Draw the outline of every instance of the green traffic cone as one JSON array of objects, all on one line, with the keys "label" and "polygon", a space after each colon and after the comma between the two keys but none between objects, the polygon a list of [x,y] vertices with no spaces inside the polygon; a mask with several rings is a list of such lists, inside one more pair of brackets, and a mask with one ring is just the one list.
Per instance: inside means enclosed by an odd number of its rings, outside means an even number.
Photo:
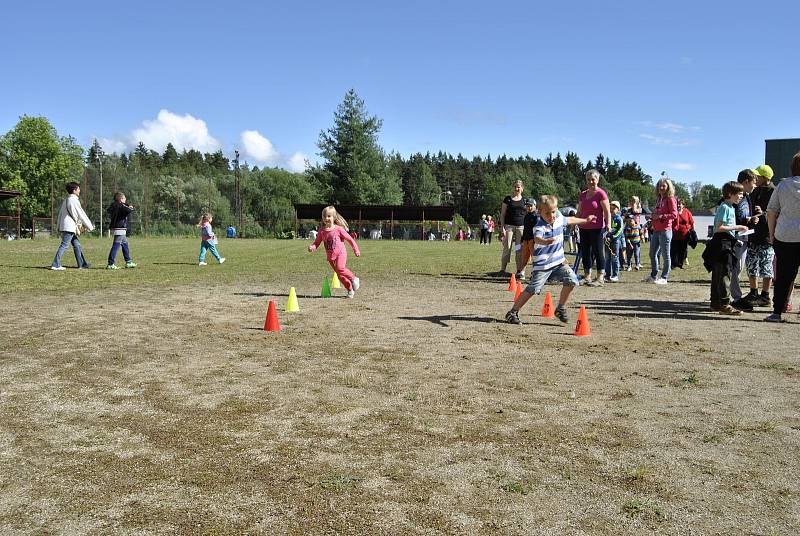
[{"label": "green traffic cone", "polygon": [[326,298],[332,297],[331,296],[331,291],[328,280],[327,276],[325,276],[323,280],[323,283],[321,293],[321,297]]}]

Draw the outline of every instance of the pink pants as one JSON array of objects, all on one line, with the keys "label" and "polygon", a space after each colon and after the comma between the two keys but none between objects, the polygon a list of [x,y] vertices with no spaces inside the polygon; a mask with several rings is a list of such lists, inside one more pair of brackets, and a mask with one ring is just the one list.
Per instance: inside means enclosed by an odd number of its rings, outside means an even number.
[{"label": "pink pants", "polygon": [[339,280],[346,290],[352,290],[352,281],[355,276],[346,266],[347,256],[346,252],[342,251],[335,260],[329,260],[329,263],[336,273]]}]

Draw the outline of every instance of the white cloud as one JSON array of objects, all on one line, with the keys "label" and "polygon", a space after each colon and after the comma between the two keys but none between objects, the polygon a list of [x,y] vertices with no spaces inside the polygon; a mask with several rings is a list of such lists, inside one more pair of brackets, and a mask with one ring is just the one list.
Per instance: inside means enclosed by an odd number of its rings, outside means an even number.
[{"label": "white cloud", "polygon": [[690,131],[699,131],[701,127],[693,126],[688,126],[676,123],[670,122],[639,121],[638,124],[642,126],[664,131],[674,134],[681,134]]},{"label": "white cloud", "polygon": [[701,142],[696,139],[687,139],[673,138],[658,136],[646,133],[640,133],[639,136],[643,139],[648,140],[651,144],[658,145],[663,145],[679,147],[690,146],[699,144]]},{"label": "white cloud", "polygon": [[676,162],[669,162],[664,164],[665,167],[672,169],[683,171],[689,171],[694,170],[696,166],[690,163]]},{"label": "white cloud", "polygon": [[307,166],[307,162],[308,158],[304,153],[300,152],[295,152],[287,161],[287,169],[292,172],[299,173],[304,172]]},{"label": "white cloud", "polygon": [[129,138],[134,145],[141,141],[146,147],[162,152],[168,143],[172,143],[175,148],[179,151],[186,149],[194,149],[203,152],[216,152],[220,147],[220,143],[210,135],[205,121],[194,117],[188,114],[180,116],[162,108],[155,120],[143,120],[143,126],[132,131]]},{"label": "white cloud", "polygon": [[125,143],[119,140],[100,137],[101,138],[96,138],[102,149],[104,153],[109,154],[119,154],[125,151],[127,147]]},{"label": "white cloud", "polygon": [[262,164],[275,165],[280,159],[280,155],[273,145],[271,141],[255,130],[246,130],[241,133],[241,140],[244,147],[245,155]]},{"label": "white cloud", "polygon": [[144,120],[141,127],[132,130],[129,134],[116,138],[97,138],[106,153],[120,153],[124,151],[131,151],[141,142],[149,149],[163,152],[169,142],[179,151],[193,149],[203,152],[214,152],[220,149],[221,145],[219,141],[210,135],[205,121],[188,114],[181,116],[162,108],[154,120]]}]

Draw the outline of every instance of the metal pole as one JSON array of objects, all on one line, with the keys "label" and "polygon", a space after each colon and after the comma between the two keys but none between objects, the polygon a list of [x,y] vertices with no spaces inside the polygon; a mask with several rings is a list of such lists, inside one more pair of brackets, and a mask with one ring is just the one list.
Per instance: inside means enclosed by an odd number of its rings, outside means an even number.
[{"label": "metal pole", "polygon": [[102,238],[103,234],[103,215],[102,217],[103,209],[103,173],[102,156],[102,152],[98,152],[96,155],[99,163],[100,171],[100,184],[99,207],[99,234]]},{"label": "metal pole", "polygon": [[239,160],[239,151],[235,149],[235,157],[234,161],[235,171],[236,207],[239,231],[238,235],[241,239],[244,236],[243,231],[242,210],[241,187],[241,178]]}]

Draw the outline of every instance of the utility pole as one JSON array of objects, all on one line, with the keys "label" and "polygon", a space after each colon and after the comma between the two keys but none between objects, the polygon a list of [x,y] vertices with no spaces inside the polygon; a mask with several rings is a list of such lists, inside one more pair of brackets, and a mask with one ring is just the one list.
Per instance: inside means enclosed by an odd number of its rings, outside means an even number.
[{"label": "utility pole", "polygon": [[239,151],[235,150],[234,168],[235,174],[236,203],[236,207],[238,223],[238,236],[243,237],[242,201],[241,196],[241,177],[239,161]]},{"label": "utility pole", "polygon": [[99,198],[99,234],[102,238],[103,234],[103,170],[102,157],[104,154],[102,150],[98,144],[98,149],[95,155],[96,159],[99,163],[100,177],[100,185],[99,189],[100,193]]}]

